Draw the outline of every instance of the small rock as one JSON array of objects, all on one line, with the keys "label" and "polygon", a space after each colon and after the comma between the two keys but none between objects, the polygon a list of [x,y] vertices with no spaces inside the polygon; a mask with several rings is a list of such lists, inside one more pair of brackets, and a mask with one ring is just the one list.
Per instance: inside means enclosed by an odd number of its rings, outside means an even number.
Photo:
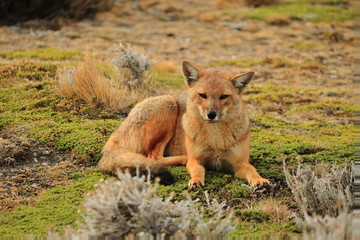
[{"label": "small rock", "polygon": [[319,16],[316,14],[306,14],[301,18],[304,20],[311,20],[316,18],[317,17]]},{"label": "small rock", "polygon": [[48,163],[44,162],[40,164],[43,166],[48,166]]},{"label": "small rock", "polygon": [[243,29],[243,27],[241,26],[237,26],[233,28],[235,31],[242,31]]},{"label": "small rock", "polygon": [[33,153],[32,154],[33,157],[37,157],[37,153],[35,152]]},{"label": "small rock", "polygon": [[334,97],[338,95],[336,92],[329,92],[327,95],[327,96],[332,97]]},{"label": "small rock", "polygon": [[33,158],[33,161],[36,163],[38,163],[38,159],[37,158]]},{"label": "small rock", "polygon": [[41,155],[40,160],[45,161],[47,158],[43,156],[42,157]]},{"label": "small rock", "polygon": [[46,156],[49,156],[50,154],[50,152],[48,151],[44,151],[42,154]]}]

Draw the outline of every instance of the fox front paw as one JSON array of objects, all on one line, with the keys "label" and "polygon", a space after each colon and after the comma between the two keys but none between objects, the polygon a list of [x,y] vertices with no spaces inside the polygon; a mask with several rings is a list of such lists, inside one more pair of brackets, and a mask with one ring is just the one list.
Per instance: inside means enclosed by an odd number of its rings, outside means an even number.
[{"label": "fox front paw", "polygon": [[269,185],[271,184],[269,180],[266,179],[259,176],[260,177],[256,177],[249,179],[248,180],[249,184],[253,187],[257,187],[256,186],[260,187],[264,185]]},{"label": "fox front paw", "polygon": [[200,188],[204,186],[204,181],[200,179],[191,179],[190,181],[189,179],[188,187],[191,189]]}]

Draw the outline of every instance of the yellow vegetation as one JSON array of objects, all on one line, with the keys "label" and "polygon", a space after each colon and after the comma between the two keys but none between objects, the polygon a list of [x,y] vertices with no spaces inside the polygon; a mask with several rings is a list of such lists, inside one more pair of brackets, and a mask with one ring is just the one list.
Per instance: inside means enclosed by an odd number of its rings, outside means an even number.
[{"label": "yellow vegetation", "polygon": [[100,69],[100,67],[89,53],[86,53],[83,62],[79,64],[75,70],[64,69],[59,72],[59,91],[62,96],[67,97],[74,97],[93,105],[101,105],[109,109],[122,111],[130,105],[148,96],[150,91],[144,86],[140,86],[134,91],[126,86],[125,82],[121,81],[117,75],[114,67],[108,68],[105,74]]}]

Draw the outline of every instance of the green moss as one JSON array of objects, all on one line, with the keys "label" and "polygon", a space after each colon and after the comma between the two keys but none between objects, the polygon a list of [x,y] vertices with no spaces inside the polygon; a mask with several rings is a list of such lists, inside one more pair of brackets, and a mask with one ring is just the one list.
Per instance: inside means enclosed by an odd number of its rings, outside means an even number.
[{"label": "green moss", "polygon": [[95,171],[88,171],[84,173],[77,173],[76,177],[71,185],[65,186],[59,186],[45,192],[38,199],[33,206],[22,206],[17,208],[11,212],[0,212],[0,235],[3,237],[20,237],[25,235],[23,234],[32,234],[36,236],[46,236],[50,226],[53,230],[58,231],[68,225],[76,227],[76,221],[81,219],[78,213],[80,206],[80,204],[86,193],[93,189],[95,185],[100,179],[106,177],[102,174]]},{"label": "green moss", "polygon": [[55,78],[56,74],[57,67],[52,64],[46,64],[31,62],[20,62],[22,63],[17,63],[9,65],[0,65],[0,88],[11,87],[15,86],[20,83],[24,83],[28,81],[41,81],[48,78]]},{"label": "green moss", "polygon": [[252,115],[251,120],[253,125],[255,126],[259,126],[263,128],[282,127],[287,125],[285,121],[274,116],[267,114],[255,114],[257,115]]},{"label": "green moss", "polygon": [[263,60],[261,59],[253,59],[237,58],[239,59],[222,60],[215,63],[214,65],[218,67],[229,66],[237,66],[242,68],[246,68],[251,66],[263,63]]},{"label": "green moss", "polygon": [[257,106],[278,105],[279,110],[283,110],[293,105],[298,104],[308,103],[315,102],[322,96],[326,94],[322,89],[309,88],[303,87],[291,86],[293,87],[261,84],[262,85],[250,85],[248,89],[245,92],[244,101]]},{"label": "green moss", "polygon": [[301,124],[287,123],[280,119],[276,120],[276,116],[260,115],[255,115],[252,117],[255,124],[252,129],[251,136],[251,161],[262,175],[269,178],[273,181],[283,181],[282,163],[285,159],[288,165],[294,165],[299,161],[310,164],[316,164],[317,162],[334,163],[345,163],[353,160],[354,147],[352,142],[354,138],[352,126],[347,126],[331,123],[313,123]]},{"label": "green moss", "polygon": [[0,52],[0,56],[1,58],[10,59],[32,59],[51,60],[72,60],[77,59],[82,55],[81,51],[77,50],[70,50],[68,51],[60,49],[54,48],[40,48],[38,49],[31,49],[27,51],[7,52]]},{"label": "green moss", "polygon": [[42,142],[52,144],[56,149],[63,150],[71,150],[78,156],[84,156],[89,157],[95,161],[99,159],[101,148],[109,136],[120,124],[119,115],[114,119],[103,119],[104,116],[101,111],[96,115],[96,111],[93,111],[83,104],[77,104],[77,108],[72,109],[72,111],[63,111],[64,104],[54,88],[53,85],[47,82],[32,84],[18,88],[4,90],[0,92],[0,128],[7,128],[23,126],[27,129],[27,135],[35,138]]},{"label": "green moss", "polygon": [[184,199],[184,195],[183,193],[188,190],[188,185],[189,175],[187,172],[186,168],[183,166],[176,166],[178,167],[174,167],[168,168],[168,169],[174,177],[175,181],[175,183],[171,185],[166,186],[162,185],[159,185],[159,187],[157,191],[158,196],[162,197],[163,198],[167,198],[172,195],[173,195],[174,200],[179,200]]},{"label": "green moss", "polygon": [[330,116],[335,114],[336,115],[352,117],[353,116],[355,112],[360,110],[358,106],[355,104],[346,101],[340,100],[325,100],[316,103],[312,103],[294,108],[286,112],[286,115],[290,115],[296,113],[311,111],[316,111],[320,114],[322,115],[326,115]]},{"label": "green moss", "polygon": [[[251,133],[251,162],[257,169],[260,174],[275,183],[284,184],[282,169],[283,159],[290,168],[299,161],[313,165],[318,162],[333,163],[347,162],[352,160],[354,151],[353,142],[354,136],[353,127],[329,122],[334,117],[350,118],[357,109],[352,103],[338,100],[326,100],[330,90],[291,86],[289,87],[262,84],[248,86],[244,100],[257,108],[267,104],[277,104],[283,112],[274,116],[268,113],[251,115],[252,128]],[[98,160],[101,148],[109,136],[121,123],[121,116],[103,109],[94,108],[78,102],[64,99],[58,94],[54,82],[44,81],[46,74],[44,73],[43,81],[31,83],[24,86],[0,90],[0,128],[4,130],[19,126],[28,135],[62,150],[70,150],[78,156],[86,156],[94,160]],[[223,202],[237,210],[237,217],[241,222],[234,234],[251,235],[268,233],[297,231],[292,222],[273,223],[269,216],[258,210],[244,210],[246,202],[257,203],[258,197],[246,184],[245,180],[237,179],[231,174],[221,172],[207,171],[204,189],[189,190],[187,185],[190,177],[184,166],[168,168],[175,177],[175,184],[168,186],[159,186],[158,191],[159,196],[166,198],[174,193],[174,200],[184,199],[183,191],[188,191],[192,198],[199,198],[199,203],[206,207],[204,191],[208,191],[211,198],[216,198],[219,202]],[[33,207],[21,207],[12,212],[0,215],[0,234],[31,233],[44,235],[50,225],[57,229],[68,224],[73,225],[78,216],[76,212],[84,193],[90,190],[93,183],[102,176],[97,173],[82,174],[76,172],[70,176],[74,182],[71,186],[54,188],[43,195]],[[170,87],[183,87],[183,78],[180,74],[160,73],[152,76],[154,82]],[[292,117],[309,111],[321,115],[323,119],[316,119],[312,122],[302,121],[291,121]],[[291,196],[286,188],[280,193],[268,188],[262,195],[263,199],[272,194],[283,197]],[[104,65],[102,71],[109,72],[108,66]]]},{"label": "green moss", "polygon": [[70,123],[62,122],[61,123],[49,120],[39,122],[29,130],[28,136],[38,139],[40,142],[53,143],[55,149],[62,150],[70,150],[78,156],[84,156],[89,157],[95,161],[99,160],[100,156],[100,151],[111,133],[119,126],[119,122],[110,120],[80,120],[80,119]]},{"label": "green moss", "polygon": [[296,226],[296,224],[292,221],[288,222],[287,220],[283,222],[265,222],[261,223],[249,222],[240,222],[235,230],[232,234],[233,237],[236,238],[240,236],[245,237],[249,236],[251,239],[259,237],[259,239],[265,239],[270,238],[275,236],[273,235],[280,236],[284,235],[284,239],[288,239],[289,236],[296,235],[295,233],[300,233],[300,228]]},{"label": "green moss", "polygon": [[252,209],[239,209],[234,212],[235,216],[240,218],[241,220],[245,221],[261,223],[266,221],[270,219],[270,216],[264,212],[260,210]]},{"label": "green moss", "polygon": [[232,201],[242,200],[240,199],[249,197],[250,193],[250,189],[242,184],[245,184],[245,181],[235,178],[229,183],[220,187],[221,190],[220,193],[221,196],[230,196]]},{"label": "green moss", "polygon": [[312,43],[308,43],[302,42],[300,43],[296,43],[288,45],[290,46],[288,47],[293,48],[301,50],[307,50],[312,49],[317,47],[319,45]]},{"label": "green moss", "polygon": [[299,19],[308,20],[316,22],[331,21],[349,21],[360,15],[355,10],[349,9],[343,9],[338,6],[320,5],[316,4],[312,4],[308,1],[304,1],[298,0],[299,1],[286,2],[279,4],[275,5],[261,6],[257,8],[251,9],[247,14],[246,12],[246,17],[251,18],[267,21],[273,14],[286,17],[294,19]]},{"label": "green moss", "polygon": [[174,73],[160,72],[162,73],[153,73],[151,77],[152,81],[153,81],[157,84],[162,85],[160,86],[165,86],[179,88],[183,88],[185,87],[183,75]]}]

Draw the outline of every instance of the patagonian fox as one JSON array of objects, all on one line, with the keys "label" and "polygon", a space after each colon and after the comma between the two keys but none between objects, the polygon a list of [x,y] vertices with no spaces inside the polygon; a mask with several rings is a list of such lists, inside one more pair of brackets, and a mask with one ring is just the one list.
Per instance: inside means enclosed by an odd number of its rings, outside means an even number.
[{"label": "patagonian fox", "polygon": [[249,162],[249,141],[250,123],[245,104],[242,99],[242,93],[254,76],[254,72],[250,71],[240,74],[234,74],[221,69],[201,69],[196,67],[188,61],[182,61],[182,70],[187,88],[187,92],[176,96],[168,95],[147,98],[135,106],[121,125],[111,136],[102,150],[102,157],[97,166],[105,172],[115,174],[126,169],[143,168],[150,168],[154,174],[168,178],[165,183],[172,180],[165,170],[164,166],[185,165],[190,176],[189,188],[204,186],[205,174],[205,168],[219,170],[231,167],[236,177],[247,180],[251,186],[269,184],[268,180],[261,177]]}]

